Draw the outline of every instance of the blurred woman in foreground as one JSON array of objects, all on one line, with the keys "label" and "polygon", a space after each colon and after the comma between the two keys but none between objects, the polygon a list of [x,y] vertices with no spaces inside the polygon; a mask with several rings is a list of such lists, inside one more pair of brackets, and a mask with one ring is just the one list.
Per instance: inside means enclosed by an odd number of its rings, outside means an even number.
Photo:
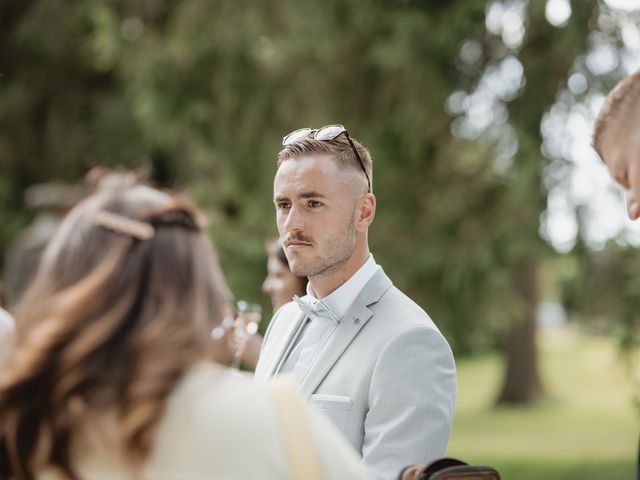
[{"label": "blurred woman in foreground", "polygon": [[[291,458],[298,454],[280,428],[281,412],[282,385],[269,392],[209,361],[216,353],[209,333],[222,319],[224,282],[210,245],[201,231],[197,214],[186,200],[135,183],[130,177],[110,177],[105,186],[71,211],[46,249],[32,285],[16,311],[17,341],[6,369],[0,373],[0,479],[89,479],[94,478],[189,479],[204,478],[289,479]],[[300,419],[318,450],[319,462],[326,478],[365,478],[358,459],[332,427],[302,404]],[[300,397],[287,391],[289,401],[297,402]],[[298,444],[308,440],[299,434]]]}]

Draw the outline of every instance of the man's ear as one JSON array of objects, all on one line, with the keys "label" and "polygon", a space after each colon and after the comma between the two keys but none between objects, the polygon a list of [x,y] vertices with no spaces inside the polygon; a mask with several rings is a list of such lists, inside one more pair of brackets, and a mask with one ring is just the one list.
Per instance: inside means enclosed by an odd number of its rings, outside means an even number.
[{"label": "man's ear", "polygon": [[361,231],[366,231],[373,221],[376,209],[376,199],[373,193],[366,193],[361,196],[358,201],[356,224],[356,230]]}]

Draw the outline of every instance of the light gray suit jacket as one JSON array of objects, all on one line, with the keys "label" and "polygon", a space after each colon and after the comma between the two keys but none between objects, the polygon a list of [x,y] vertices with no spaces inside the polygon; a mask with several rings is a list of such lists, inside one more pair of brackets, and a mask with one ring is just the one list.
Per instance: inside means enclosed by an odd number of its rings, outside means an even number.
[{"label": "light gray suit jacket", "polygon": [[[360,293],[340,322],[330,341],[325,344],[300,385],[303,394],[310,398],[313,404],[327,415],[361,455],[365,464],[381,479],[396,479],[401,468],[410,464],[426,463],[445,455],[455,408],[456,386],[455,365],[450,347],[430,318],[421,308],[395,287],[380,267]],[[262,382],[277,374],[300,332],[305,317],[292,301],[276,312],[267,331],[255,375],[256,380]]]}]

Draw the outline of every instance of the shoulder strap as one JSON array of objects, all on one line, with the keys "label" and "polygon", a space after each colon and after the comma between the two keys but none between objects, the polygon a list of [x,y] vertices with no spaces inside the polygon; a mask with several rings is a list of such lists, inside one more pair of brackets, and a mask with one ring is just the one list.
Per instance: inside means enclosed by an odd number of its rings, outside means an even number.
[{"label": "shoulder strap", "polygon": [[318,451],[314,443],[307,417],[303,409],[302,400],[294,381],[286,376],[277,376],[270,382],[269,386],[283,433],[285,448],[289,461],[291,474],[290,480],[323,480],[324,476],[318,455]]}]

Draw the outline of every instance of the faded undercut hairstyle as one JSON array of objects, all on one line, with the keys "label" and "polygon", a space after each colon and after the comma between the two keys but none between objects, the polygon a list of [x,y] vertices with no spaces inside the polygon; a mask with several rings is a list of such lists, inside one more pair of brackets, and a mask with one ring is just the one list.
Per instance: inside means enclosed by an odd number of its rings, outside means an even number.
[{"label": "faded undercut hairstyle", "polygon": [[162,416],[168,397],[190,366],[211,356],[210,332],[221,320],[226,286],[210,243],[201,231],[199,216],[187,199],[138,184],[131,176],[112,174],[102,187],[72,210],[62,223],[45,251],[34,280],[16,311],[17,341],[6,369],[0,376],[0,479],[34,479],[46,469],[54,469],[71,479],[79,478],[74,465],[74,444],[95,417],[95,412],[112,411],[116,419],[117,442],[133,467],[139,466],[151,452],[155,427]]},{"label": "faded undercut hairstyle", "polygon": [[[284,161],[297,158],[301,156],[320,155],[328,154],[335,160],[340,168],[347,169],[351,169],[363,173],[359,160],[357,159],[345,134],[342,134],[332,140],[315,140],[311,132],[307,137],[286,146],[278,153],[277,160],[277,166],[280,166]],[[373,165],[372,158],[368,150],[361,143],[351,136],[351,139],[361,158],[373,190]]]},{"label": "faded undercut hairstyle", "polygon": [[593,146],[598,153],[602,158],[602,143],[606,133],[611,129],[615,129],[616,132],[623,134],[631,134],[637,131],[637,126],[640,122],[640,70],[624,78],[608,95],[597,117],[594,130],[593,141]]}]

